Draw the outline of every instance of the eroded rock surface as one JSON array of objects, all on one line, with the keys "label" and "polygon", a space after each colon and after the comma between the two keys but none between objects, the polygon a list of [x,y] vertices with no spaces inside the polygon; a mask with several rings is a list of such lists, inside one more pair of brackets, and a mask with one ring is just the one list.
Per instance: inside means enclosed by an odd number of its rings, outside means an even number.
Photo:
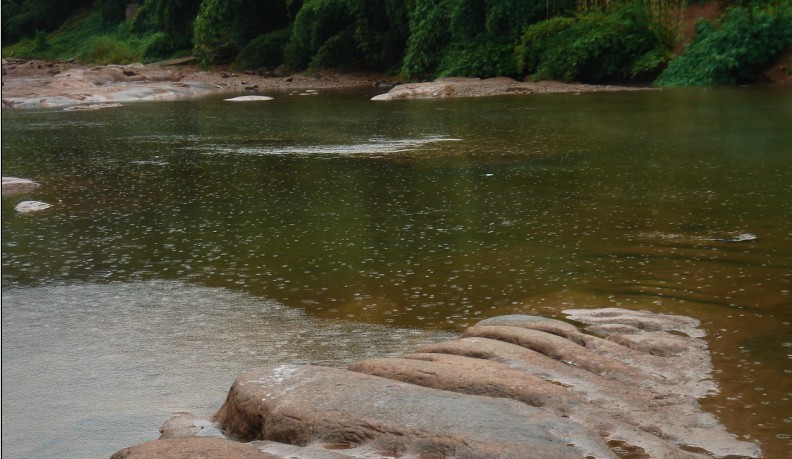
[{"label": "eroded rock surface", "polygon": [[[400,357],[363,360],[343,369],[304,365],[282,365],[265,368],[240,376],[232,387],[225,402],[213,420],[229,436],[274,457],[322,458],[335,459],[351,457],[456,458],[668,458],[761,457],[761,450],[754,443],[741,441],[726,431],[714,416],[701,410],[696,399],[718,390],[709,377],[712,368],[705,340],[696,320],[684,317],[612,308],[593,310],[569,310],[564,312],[575,322],[588,325],[587,332],[565,321],[521,315],[502,316],[484,320],[466,330],[458,339],[427,345]],[[184,419],[174,423],[188,433],[209,422]]]}]

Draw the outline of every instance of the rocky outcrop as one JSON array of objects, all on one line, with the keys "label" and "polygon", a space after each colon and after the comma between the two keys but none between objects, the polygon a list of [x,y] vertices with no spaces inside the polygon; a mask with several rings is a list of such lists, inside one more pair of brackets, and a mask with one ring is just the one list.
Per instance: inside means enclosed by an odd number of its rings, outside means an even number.
[{"label": "rocky outcrop", "polygon": [[21,108],[52,107],[63,107],[84,105],[113,104],[137,101],[170,100],[202,96],[217,92],[216,86],[204,83],[187,81],[179,81],[180,75],[176,72],[167,71],[158,66],[145,66],[141,64],[84,67],[69,63],[42,63],[32,61],[28,63],[5,64],[3,68],[8,70],[9,74],[4,80],[2,107]]},{"label": "rocky outcrop", "polygon": [[399,84],[386,93],[375,96],[371,100],[380,101],[411,99],[444,98],[461,97],[475,97],[503,95],[543,93],[561,93],[604,92],[638,90],[647,90],[651,88],[643,88],[556,82],[552,81],[532,82],[520,82],[507,77],[500,77],[484,79],[474,78],[453,77],[439,79],[430,82]]},{"label": "rocky outcrop", "polygon": [[[503,316],[484,320],[466,330],[458,339],[427,345],[400,357],[372,359],[357,362],[346,369],[286,364],[256,370],[238,378],[213,421],[228,436],[275,457],[337,458],[360,457],[463,458],[656,458],[761,457],[759,446],[731,436],[714,416],[701,410],[696,400],[718,389],[709,376],[712,369],[708,350],[696,319],[611,308],[607,309],[564,311],[572,321],[589,326],[587,332],[566,321],[522,315]],[[208,421],[182,420],[171,425],[189,435],[203,429]]]}]

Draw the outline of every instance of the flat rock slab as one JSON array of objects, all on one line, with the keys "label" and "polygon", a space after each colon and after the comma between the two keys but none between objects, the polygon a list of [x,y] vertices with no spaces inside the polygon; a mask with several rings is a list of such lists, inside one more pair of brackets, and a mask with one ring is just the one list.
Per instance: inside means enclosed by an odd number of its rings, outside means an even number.
[{"label": "flat rock slab", "polygon": [[407,458],[632,458],[688,459],[719,457],[761,458],[759,446],[730,435],[712,414],[702,411],[697,400],[716,391],[708,348],[697,320],[685,317],[614,308],[564,311],[575,323],[587,325],[589,329],[562,320],[522,315],[502,316],[484,320],[462,333],[458,339],[426,345],[404,356],[364,360],[343,369],[304,365],[283,365],[267,367],[238,377],[213,422],[184,417],[171,422],[171,436],[200,435],[204,427],[214,425],[230,437],[275,457],[325,459],[402,457]]},{"label": "flat rock slab", "polygon": [[375,96],[371,100],[380,101],[411,99],[426,99],[487,96],[542,93],[561,93],[604,92],[641,90],[651,90],[651,88],[642,88],[600,85],[591,85],[572,83],[564,83],[551,81],[535,82],[520,82],[507,77],[498,77],[485,79],[473,78],[454,77],[450,78],[442,78],[431,82],[399,84],[386,93]]},{"label": "flat rock slab", "polygon": [[32,190],[38,188],[41,184],[28,179],[13,177],[2,177],[2,195],[7,196],[24,193]]},{"label": "flat rock slab", "polygon": [[245,102],[266,101],[273,100],[273,97],[263,96],[240,96],[238,97],[224,99],[225,101],[238,102]]}]

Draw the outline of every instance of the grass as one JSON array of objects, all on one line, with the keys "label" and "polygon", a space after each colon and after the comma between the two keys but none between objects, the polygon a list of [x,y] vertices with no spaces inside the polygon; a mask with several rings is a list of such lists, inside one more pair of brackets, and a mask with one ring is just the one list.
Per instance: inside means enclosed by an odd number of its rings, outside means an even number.
[{"label": "grass", "polygon": [[7,58],[17,58],[51,60],[64,60],[75,58],[85,63],[103,64],[125,64],[144,61],[146,49],[157,41],[157,34],[139,35],[131,32],[129,24],[125,22],[115,25],[108,25],[102,18],[98,11],[87,11],[70,18],[57,30],[51,34],[37,33],[35,37],[25,39],[2,49],[2,57]]}]

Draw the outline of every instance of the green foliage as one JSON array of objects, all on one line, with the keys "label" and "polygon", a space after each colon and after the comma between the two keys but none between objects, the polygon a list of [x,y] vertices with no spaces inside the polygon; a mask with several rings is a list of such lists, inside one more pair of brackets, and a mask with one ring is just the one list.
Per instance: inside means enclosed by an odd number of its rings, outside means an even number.
[{"label": "green foliage", "polygon": [[732,8],[725,17],[713,24],[705,21],[697,23],[697,34],[684,53],[672,62],[656,81],[659,85],[672,86],[731,84],[752,82],[763,69],[774,61],[779,54],[792,44],[792,1],[785,0],[767,6],[741,7]]},{"label": "green foliage", "polygon": [[439,75],[453,75],[485,77],[499,75],[515,75],[516,65],[513,50],[525,29],[532,24],[549,17],[574,11],[575,0],[534,1],[516,0],[448,0],[430,1],[412,0],[409,9],[409,37],[401,72],[406,78],[421,78]]},{"label": "green foliage", "polygon": [[[357,0],[144,0],[132,24],[123,21],[127,0],[2,0],[2,36],[5,43],[16,43],[3,49],[4,56],[55,59],[77,57],[91,63],[121,63],[144,59],[150,61],[195,52],[204,64],[232,61],[235,68],[273,67],[285,62],[292,69],[335,68],[339,70],[364,69],[397,72],[409,80],[445,76],[487,77],[499,75],[592,82],[651,80],[667,65],[677,32],[675,27],[681,0]],[[737,5],[716,23],[700,23],[698,34],[684,54],[669,65],[656,83],[666,85],[716,84],[749,82],[792,43],[792,0],[733,0]]]},{"label": "green foliage", "polygon": [[85,44],[79,52],[78,57],[81,61],[94,63],[102,65],[114,63],[121,64],[127,64],[137,61],[137,55],[134,49],[127,43],[119,40],[109,35],[104,35],[93,38]]},{"label": "green foliage", "polygon": [[233,63],[232,67],[236,69],[253,69],[263,67],[273,68],[285,62],[284,50],[291,36],[292,32],[291,26],[262,35],[251,41],[240,51]]},{"label": "green foliage", "polygon": [[7,43],[14,42],[26,37],[31,37],[38,31],[50,32],[61,26],[66,18],[83,9],[91,6],[94,0],[2,0],[2,40]]},{"label": "green foliage", "polygon": [[201,0],[146,0],[139,9],[133,23],[133,30],[143,33],[148,32],[161,32],[181,43],[190,43],[195,19],[198,13]]},{"label": "green foliage", "polygon": [[167,59],[185,51],[185,47],[181,40],[177,40],[168,35],[164,32],[157,32],[147,36],[143,41],[141,56],[144,61],[150,62]]},{"label": "green foliage", "polygon": [[44,53],[50,50],[52,46],[49,42],[47,33],[41,30],[37,30],[33,42],[33,47],[34,52],[40,53]]},{"label": "green foliage", "polygon": [[483,41],[475,44],[469,48],[458,46],[450,48],[441,59],[437,68],[437,77],[464,76],[482,77],[501,76],[517,76],[516,62],[514,55],[514,47],[511,43],[501,44]]},{"label": "green foliage", "polygon": [[407,34],[406,10],[403,2],[396,0],[307,0],[296,16],[291,38],[285,52],[286,62],[289,67],[294,69],[332,67],[339,69],[348,69],[362,67],[381,69],[387,69],[398,64],[401,58]]},{"label": "green foliage", "polygon": [[193,37],[196,54],[204,64],[216,61],[226,61],[232,58],[252,39],[262,35],[285,27],[289,24],[290,20],[287,4],[284,0],[203,0],[195,20]]},{"label": "green foliage", "polygon": [[517,50],[518,68],[522,74],[529,75],[534,79],[553,79],[597,83],[643,79],[656,75],[668,59],[669,51],[664,45],[663,34],[658,32],[651,18],[640,3],[629,3],[608,11],[594,10],[572,17],[560,17],[551,19],[528,28]]}]

